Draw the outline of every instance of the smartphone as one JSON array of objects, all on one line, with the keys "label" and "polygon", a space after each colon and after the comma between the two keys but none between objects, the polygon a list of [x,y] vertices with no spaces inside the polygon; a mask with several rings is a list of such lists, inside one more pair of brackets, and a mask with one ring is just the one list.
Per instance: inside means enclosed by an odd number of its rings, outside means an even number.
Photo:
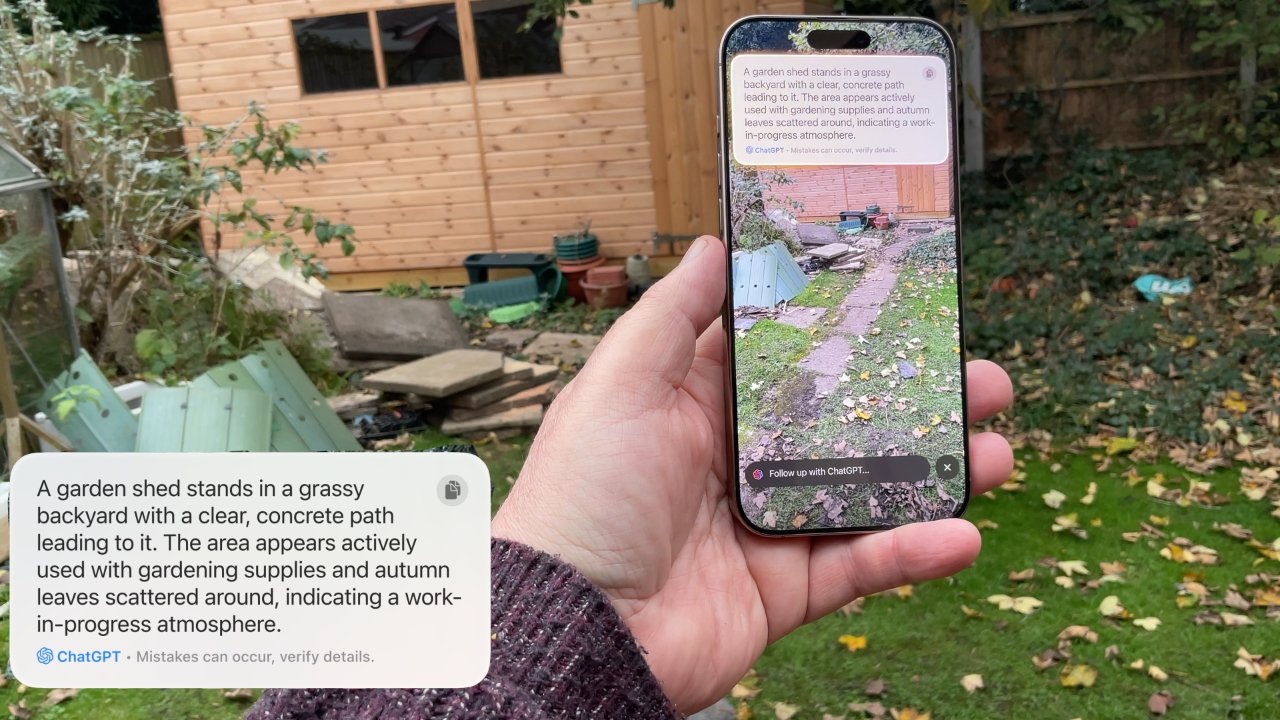
[{"label": "smartphone", "polygon": [[730,258],[724,320],[732,357],[727,370],[734,493],[741,520],[756,533],[773,536],[866,532],[961,515],[969,499],[958,189],[955,53],[953,42],[940,24],[917,18],[786,17],[760,16],[742,19],[727,30],[720,54],[721,98],[722,221]]}]

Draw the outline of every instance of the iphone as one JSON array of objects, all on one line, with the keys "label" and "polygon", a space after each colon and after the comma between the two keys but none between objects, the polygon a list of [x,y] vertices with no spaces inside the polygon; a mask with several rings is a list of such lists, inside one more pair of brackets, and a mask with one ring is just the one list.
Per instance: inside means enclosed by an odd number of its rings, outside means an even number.
[{"label": "iphone", "polygon": [[878,531],[909,523],[959,516],[969,502],[957,159],[955,51],[947,32],[935,22],[912,18],[748,17],[728,28],[720,54],[721,98],[722,220],[730,261],[724,320],[731,350],[727,373],[734,494],[741,519],[754,532],[775,536]]}]

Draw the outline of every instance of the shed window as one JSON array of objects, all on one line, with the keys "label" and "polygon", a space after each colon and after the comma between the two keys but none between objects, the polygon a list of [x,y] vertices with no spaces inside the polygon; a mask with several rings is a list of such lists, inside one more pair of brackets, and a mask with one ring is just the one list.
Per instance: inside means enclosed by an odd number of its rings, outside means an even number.
[{"label": "shed window", "polygon": [[525,32],[519,32],[533,4],[520,0],[475,0],[472,6],[481,78],[498,78],[528,75],[559,73],[561,69],[559,45],[556,35],[556,22],[552,19],[544,19]]},{"label": "shed window", "polygon": [[456,6],[449,4],[376,12],[381,38],[381,43],[386,73],[387,85],[391,87],[465,80]]},{"label": "shed window", "polygon": [[[556,21],[544,19],[525,32],[519,32],[533,4],[530,0],[458,0],[418,6],[295,20],[293,26],[304,92],[308,94],[514,77],[558,73],[562,70]],[[475,78],[467,78],[467,65],[477,68]],[[473,37],[474,47],[464,46],[463,37]],[[469,15],[471,33],[464,25]]]},{"label": "shed window", "polygon": [[319,93],[374,88],[378,85],[368,13],[357,13],[297,20],[292,23],[297,48],[303,88],[306,93]]}]

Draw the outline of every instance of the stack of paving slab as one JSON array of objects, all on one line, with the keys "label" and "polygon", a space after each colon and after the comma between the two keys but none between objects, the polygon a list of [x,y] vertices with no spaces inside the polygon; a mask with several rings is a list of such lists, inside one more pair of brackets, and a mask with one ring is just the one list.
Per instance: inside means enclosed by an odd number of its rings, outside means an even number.
[{"label": "stack of paving slab", "polygon": [[429,356],[367,376],[358,384],[365,389],[422,398],[432,406],[434,419],[445,434],[472,439],[479,439],[496,435],[500,438],[511,437],[527,433],[541,425],[545,410],[561,388],[559,366],[538,364],[511,359],[500,352],[476,349],[455,349]]},{"label": "stack of paving slab", "polygon": [[863,258],[866,252],[865,248],[857,247],[844,243],[837,242],[807,249],[806,255],[827,264],[832,270],[841,271],[862,270],[865,266]]}]

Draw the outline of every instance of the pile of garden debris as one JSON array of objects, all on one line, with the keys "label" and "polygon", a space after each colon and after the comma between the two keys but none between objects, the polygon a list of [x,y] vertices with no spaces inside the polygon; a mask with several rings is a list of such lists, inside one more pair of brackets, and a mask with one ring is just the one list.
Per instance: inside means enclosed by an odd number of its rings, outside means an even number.
[{"label": "pile of garden debris", "polygon": [[457,347],[434,353],[365,376],[354,384],[364,390],[330,399],[330,406],[345,420],[351,423],[362,443],[378,449],[403,444],[406,434],[433,427],[448,435],[474,440],[490,438],[504,439],[530,433],[540,426],[545,410],[564,386],[563,373],[581,365],[600,340],[596,336],[504,329],[490,333],[474,347]]},{"label": "pile of garden debris", "polygon": [[802,269],[807,273],[815,273],[825,269],[841,272],[851,272],[865,269],[866,248],[843,243],[837,242],[815,247],[808,248],[800,264]]}]

